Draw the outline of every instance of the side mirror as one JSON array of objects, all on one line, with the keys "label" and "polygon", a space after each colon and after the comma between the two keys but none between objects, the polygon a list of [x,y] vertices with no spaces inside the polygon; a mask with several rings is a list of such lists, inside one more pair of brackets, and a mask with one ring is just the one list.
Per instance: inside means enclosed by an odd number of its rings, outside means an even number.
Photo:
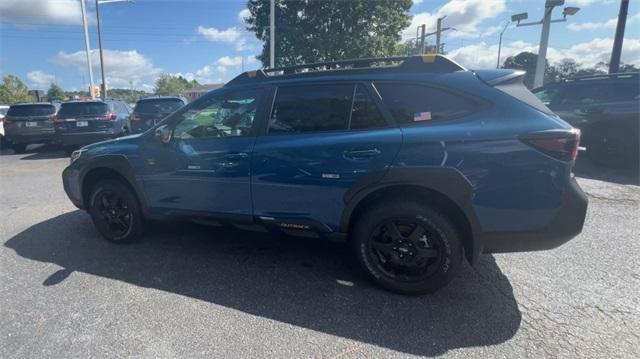
[{"label": "side mirror", "polygon": [[172,130],[169,126],[165,125],[164,125],[160,127],[158,127],[155,131],[155,138],[162,142],[166,144],[170,142],[172,134]]}]

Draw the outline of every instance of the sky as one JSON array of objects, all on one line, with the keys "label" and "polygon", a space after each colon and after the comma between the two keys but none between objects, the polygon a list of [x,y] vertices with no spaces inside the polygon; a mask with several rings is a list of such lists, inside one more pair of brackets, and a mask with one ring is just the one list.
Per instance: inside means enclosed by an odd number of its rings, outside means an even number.
[{"label": "sky", "polygon": [[[258,69],[261,65],[254,57],[261,52],[261,44],[245,27],[243,19],[248,12],[245,0],[136,0],[132,2],[100,4],[100,13],[108,88],[130,88],[152,91],[155,79],[162,74],[181,75],[205,84],[229,81],[243,70]],[[15,74],[32,89],[47,89],[53,81],[67,91],[87,88],[89,83],[79,0],[0,0],[0,76]],[[405,40],[415,37],[417,25],[426,24],[428,32],[433,31],[437,18],[446,15],[444,26],[456,28],[443,34],[447,55],[469,69],[496,67],[499,33],[514,13],[529,12],[529,21],[539,21],[543,14],[544,0],[413,0],[411,25],[401,34]],[[552,24],[547,58],[552,64],[569,56],[586,68],[602,61],[609,62],[620,0],[566,0],[565,6],[576,6],[582,9],[567,21]],[[541,26],[515,27],[512,22],[503,35],[502,60],[523,51],[537,52]],[[640,65],[640,1],[631,1],[622,54],[622,62]],[[87,0],[91,53],[96,84],[100,82],[99,55],[94,0]],[[554,9],[554,18],[561,18],[562,7]]]}]

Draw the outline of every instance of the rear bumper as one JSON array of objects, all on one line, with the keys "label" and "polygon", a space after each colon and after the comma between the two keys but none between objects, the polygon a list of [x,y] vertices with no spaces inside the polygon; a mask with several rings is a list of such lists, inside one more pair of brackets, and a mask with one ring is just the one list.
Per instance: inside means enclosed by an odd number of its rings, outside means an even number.
[{"label": "rear bumper", "polygon": [[95,132],[75,133],[58,133],[55,137],[55,142],[63,146],[80,145],[80,146],[111,139],[117,138],[120,135],[114,131],[99,131]]},{"label": "rear bumper", "polygon": [[498,232],[486,233],[482,235],[483,253],[520,252],[552,249],[560,246],[579,234],[582,230],[585,220],[588,202],[587,196],[581,189],[574,178],[570,178],[562,199],[562,205],[552,220],[542,229],[530,231],[508,232]]},{"label": "rear bumper", "polygon": [[52,143],[55,137],[55,132],[50,133],[28,134],[23,134],[7,133],[4,137],[8,144],[23,144],[46,143]]}]

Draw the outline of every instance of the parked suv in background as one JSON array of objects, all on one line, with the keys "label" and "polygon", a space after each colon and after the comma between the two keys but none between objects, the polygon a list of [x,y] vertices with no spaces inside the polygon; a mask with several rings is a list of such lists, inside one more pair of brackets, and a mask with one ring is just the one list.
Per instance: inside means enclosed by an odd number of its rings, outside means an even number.
[{"label": "parked suv in background", "polygon": [[138,100],[131,116],[131,133],[138,133],[143,132],[154,126],[160,121],[170,114],[188,103],[186,99],[182,97],[155,97],[142,99]]},{"label": "parked suv in background", "polygon": [[125,102],[117,100],[106,100],[102,101],[75,101],[62,103],[55,122],[55,126],[56,142],[62,146],[69,154],[76,148],[89,144],[118,137],[129,134],[130,130],[129,117],[131,113],[131,109]]},{"label": "parked suv in background", "polygon": [[546,105],[563,119],[573,126],[582,130],[582,143],[586,148],[588,156],[597,164],[613,166],[638,166],[640,127],[640,73],[622,73],[620,74],[602,75],[578,78],[573,80],[549,84],[533,91]]},{"label": "parked suv in background", "polygon": [[403,293],[432,292],[448,283],[457,273],[464,257],[473,264],[481,253],[540,250],[557,247],[581,232],[588,202],[572,175],[580,133],[556,116],[522,85],[523,72],[508,70],[470,71],[442,56],[420,56],[404,58],[362,59],[247,72],[180,109],[149,132],[88,146],[72,153],[71,163],[63,172],[64,189],[73,203],[89,212],[99,233],[113,242],[131,241],[141,234],[146,219],[187,218],[203,223],[223,223],[303,236],[347,239],[361,268],[380,286]]},{"label": "parked suv in background", "polygon": [[39,143],[49,143],[53,140],[54,134],[54,129],[53,124],[56,113],[56,107],[49,103],[23,103],[11,105],[3,121],[6,145],[11,148],[17,153],[23,153],[26,149],[27,145]]}]

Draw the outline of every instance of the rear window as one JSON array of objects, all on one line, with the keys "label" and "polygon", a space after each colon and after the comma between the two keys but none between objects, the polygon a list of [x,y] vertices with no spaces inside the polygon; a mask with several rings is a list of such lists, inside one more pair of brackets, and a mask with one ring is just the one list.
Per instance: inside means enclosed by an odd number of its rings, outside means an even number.
[{"label": "rear window", "polygon": [[75,103],[63,103],[59,112],[59,116],[73,116],[88,115],[103,114],[109,111],[108,105],[102,102],[79,102]]},{"label": "rear window", "polygon": [[171,113],[180,108],[184,105],[183,101],[179,99],[147,99],[138,101],[135,107],[135,112],[140,113]]},{"label": "rear window", "polygon": [[463,96],[452,93],[446,90],[441,89],[419,84],[391,83],[375,83],[375,86],[383,100],[384,105],[388,108],[397,124],[410,124],[449,119],[455,118],[467,115],[474,112],[479,108],[480,104],[473,100]]},{"label": "rear window", "polygon": [[55,106],[48,104],[36,104],[32,105],[16,105],[10,107],[7,113],[8,116],[20,117],[27,116],[46,116],[54,114],[56,110]]},{"label": "rear window", "polygon": [[570,83],[560,89],[552,104],[561,105],[584,105],[611,102],[632,101],[639,99],[640,84],[634,79],[626,79],[622,81],[582,80]]},{"label": "rear window", "polygon": [[501,83],[494,86],[497,89],[538,110],[545,113],[550,114],[554,114],[539,98],[526,88],[522,81],[522,77],[518,77]]}]

